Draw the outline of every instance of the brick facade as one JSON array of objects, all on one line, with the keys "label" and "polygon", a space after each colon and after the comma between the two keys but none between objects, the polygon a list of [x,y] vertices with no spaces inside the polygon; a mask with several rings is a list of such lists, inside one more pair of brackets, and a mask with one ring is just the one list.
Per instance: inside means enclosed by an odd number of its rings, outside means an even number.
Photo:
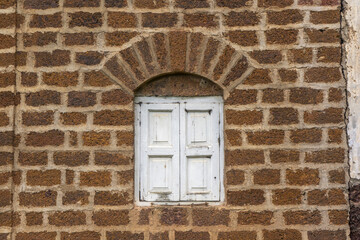
[{"label": "brick facade", "polygon": [[[93,240],[133,239],[210,240],[240,239],[249,240],[338,240],[349,239],[348,202],[347,185],[348,179],[348,163],[345,127],[345,81],[341,71],[340,4],[338,0],[99,0],[0,0],[0,239]],[[186,73],[198,75],[210,80],[209,88],[191,93],[196,96],[222,92],[225,100],[225,203],[220,206],[162,206],[144,207],[134,206],[134,168],[133,99],[136,94],[147,94],[161,85],[165,85],[165,95],[185,94],[177,90],[176,82],[191,86],[199,84],[171,76],[159,83],[148,80],[171,73]],[[356,193],[350,200],[360,202]],[[359,238],[354,228],[353,239]]]}]

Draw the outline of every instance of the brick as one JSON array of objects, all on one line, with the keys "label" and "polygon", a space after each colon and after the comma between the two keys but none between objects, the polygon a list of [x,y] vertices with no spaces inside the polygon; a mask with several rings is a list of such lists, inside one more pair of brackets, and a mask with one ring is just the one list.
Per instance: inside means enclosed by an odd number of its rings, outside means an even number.
[{"label": "brick", "polygon": [[240,170],[231,170],[227,172],[226,173],[226,183],[229,185],[239,185],[244,183],[245,179],[245,175],[244,171]]},{"label": "brick", "polygon": [[64,66],[69,64],[70,62],[70,51],[64,50],[55,50],[51,52],[35,52],[35,67],[49,67]]},{"label": "brick", "polygon": [[130,162],[131,158],[120,153],[113,152],[115,153],[107,152],[96,152],[95,155],[95,164],[98,165],[128,165]]},{"label": "brick", "polygon": [[0,14],[0,28],[7,28],[14,27],[14,26],[16,22],[16,15],[14,14]]},{"label": "brick", "polygon": [[183,32],[178,31],[174,31],[169,33],[169,40],[170,56],[170,60],[171,66],[173,71],[185,71],[187,41],[187,34]]},{"label": "brick", "polygon": [[279,240],[277,239],[286,240],[301,240],[302,238],[301,232],[297,230],[293,229],[287,229],[283,230],[263,230],[263,232],[264,240]]},{"label": "brick", "polygon": [[[105,65],[106,69],[111,72],[111,74],[121,81],[129,88],[133,90],[137,87],[137,84],[134,79],[127,74],[125,69],[121,66],[119,65],[119,61],[120,61],[115,55],[113,58],[108,61],[107,62]],[[136,66],[134,67],[132,68],[138,71],[136,72],[142,74],[142,72],[138,70]],[[139,64],[137,61],[134,61],[134,63],[138,64],[137,66],[139,66]],[[133,56],[131,57],[134,59],[135,59]]]},{"label": "brick", "polygon": [[14,72],[6,72],[4,73],[0,73],[0,87],[4,88],[9,86],[13,86],[15,84],[15,80],[16,76]]},{"label": "brick", "polygon": [[142,26],[148,28],[156,28],[173,27],[177,24],[178,20],[178,18],[177,14],[173,13],[143,13],[142,16]]},{"label": "brick", "polygon": [[107,191],[98,191],[96,192],[95,193],[94,200],[94,204],[97,205],[116,206],[126,205],[132,203],[132,198],[129,194],[128,192],[119,192],[111,191],[113,192]]},{"label": "brick", "polygon": [[255,31],[250,31],[236,30],[234,31],[229,31],[227,35],[230,41],[241,46],[254,46],[258,44],[259,43],[257,35]]},{"label": "brick", "polygon": [[158,233],[150,233],[150,235],[149,240],[169,240],[169,233],[167,232],[160,232]]},{"label": "brick", "polygon": [[193,224],[196,226],[208,226],[221,225],[228,226],[230,219],[229,214],[229,210],[225,210],[207,209],[194,209],[192,213],[193,219]]},{"label": "brick", "polygon": [[267,69],[255,69],[245,80],[243,83],[243,84],[248,85],[250,85],[267,84],[271,83],[272,81],[269,75],[270,73],[271,72]]},{"label": "brick", "polygon": [[263,118],[263,114],[262,111],[256,110],[249,110],[239,111],[231,110],[227,110],[226,113],[226,121],[228,124],[241,125],[253,125],[262,123]]},{"label": "brick", "polygon": [[144,240],[144,233],[133,233],[129,231],[117,232],[113,231],[115,232],[106,232],[106,238],[108,240]]},{"label": "brick", "polygon": [[273,212],[269,211],[258,212],[246,211],[240,211],[239,213],[238,211],[237,223],[240,225],[271,225],[273,216],[274,215]]},{"label": "brick", "polygon": [[125,0],[105,0],[105,7],[123,8],[127,6],[127,1]]},{"label": "brick", "polygon": [[81,12],[70,13],[69,15],[70,19],[69,26],[71,28],[77,27],[81,27],[94,28],[101,27],[103,22],[102,19],[102,14],[99,12],[93,13],[85,12],[79,11]]},{"label": "brick", "polygon": [[10,119],[8,115],[4,112],[0,112],[0,126],[5,126],[9,125],[10,121]]},{"label": "brick", "polygon": [[117,132],[117,146],[121,146],[125,145],[129,146],[133,146],[134,140],[134,134],[133,132],[123,131],[119,131],[121,132]]},{"label": "brick", "polygon": [[339,169],[337,170],[333,170],[329,171],[329,182],[332,183],[340,184],[344,184],[346,183],[345,174],[344,170],[343,169]]},{"label": "brick", "polygon": [[339,102],[343,100],[344,100],[344,90],[342,89],[334,88],[330,88],[328,92],[328,101],[331,102]]},{"label": "brick", "polygon": [[69,112],[65,113],[61,113],[60,116],[60,120],[62,124],[67,125],[78,125],[85,124],[87,120],[87,118],[86,114],[78,112]]},{"label": "brick", "polygon": [[[140,225],[148,225],[150,222],[149,216],[152,212],[152,209],[148,208],[146,209],[142,209],[139,214],[139,218],[138,223]],[[161,235],[166,235],[166,234],[168,235],[168,232],[164,232],[164,234],[160,233],[159,234]],[[157,236],[158,234],[154,234],[153,238],[157,239]],[[164,239],[168,239],[168,236],[167,237],[163,236],[166,238]],[[150,239],[152,239],[151,236]],[[162,238],[158,239],[160,240]]]},{"label": "brick", "polygon": [[13,146],[14,136],[14,132],[12,131],[7,131],[5,132],[0,132],[0,146]]},{"label": "brick", "polygon": [[257,189],[247,189],[249,190],[233,191],[228,191],[227,194],[227,202],[229,205],[238,206],[259,205],[263,204],[265,201],[265,194],[263,190]]},{"label": "brick", "polygon": [[62,200],[63,205],[74,205],[72,204],[81,205],[85,205],[89,203],[89,199],[90,193],[86,191],[68,191],[70,192],[65,192],[63,197]]},{"label": "brick", "polygon": [[137,26],[137,22],[136,15],[132,13],[118,12],[109,12],[108,15],[108,26],[115,28],[134,28]]},{"label": "brick", "polygon": [[[0,200],[0,207],[10,206],[12,203],[12,193],[8,190],[0,190],[1,196],[2,196]],[[2,225],[1,223],[0,225]]]},{"label": "brick", "polygon": [[216,0],[216,5],[219,7],[235,8],[239,8],[248,6],[253,3],[251,2],[253,1],[241,0],[234,1],[232,0]]},{"label": "brick", "polygon": [[206,13],[196,13],[194,14],[185,14],[184,17],[184,21],[183,26],[188,27],[192,27],[190,28],[196,27],[216,28],[219,24],[219,22],[216,16],[217,15]]},{"label": "brick", "polygon": [[188,217],[187,209],[183,208],[165,208],[161,210],[160,219],[160,223],[163,225],[169,225],[167,226],[174,225],[186,225],[188,224],[187,215]]},{"label": "brick", "polygon": [[[28,56],[27,52],[24,52],[18,51],[15,53],[15,57],[16,65],[19,66],[26,66],[27,62],[27,54]],[[12,61],[11,59],[13,58],[9,57],[8,60],[9,61],[11,62]],[[1,61],[0,63],[1,65]]]},{"label": "brick", "polygon": [[284,100],[284,90],[280,89],[276,89],[268,88],[270,89],[265,89],[263,90],[262,101],[264,103],[276,103],[283,102]]},{"label": "brick", "polygon": [[305,81],[309,83],[316,83],[320,82],[325,83],[337,82],[341,80],[342,78],[339,68],[336,67],[332,68],[324,68],[318,67],[320,68],[312,68],[308,69],[305,73]]},{"label": "brick", "polygon": [[64,7],[78,8],[83,7],[99,7],[100,5],[100,0],[66,0],[64,4]]},{"label": "brick", "polygon": [[84,146],[105,146],[110,144],[110,133],[108,132],[84,132],[82,136]]},{"label": "brick", "polygon": [[300,123],[299,122],[298,116],[299,118],[298,110],[297,110],[293,108],[274,108],[270,109],[270,115],[269,124],[274,125],[287,125]]},{"label": "brick", "polygon": [[73,170],[66,170],[65,179],[66,184],[68,184],[68,185],[73,183],[74,179],[74,176],[75,174]]},{"label": "brick", "polygon": [[330,210],[329,212],[328,210],[329,219],[331,224],[338,225],[343,225],[348,224],[348,211],[346,210]]},{"label": "brick", "polygon": [[62,151],[60,152],[55,152],[53,156],[54,162],[56,165],[60,165],[71,166],[71,167],[76,166],[87,165],[89,162],[89,152],[77,151]]},{"label": "brick", "polygon": [[96,103],[96,93],[92,92],[79,92],[73,91],[68,93],[68,106],[73,107],[87,107],[94,106]]},{"label": "brick", "polygon": [[329,10],[325,11],[311,11],[310,14],[310,22],[316,24],[332,24],[339,23],[340,21],[340,11],[338,10]]},{"label": "brick", "polygon": [[63,35],[65,45],[69,46],[88,45],[94,45],[95,43],[95,37],[93,33],[67,33]]},{"label": "brick", "polygon": [[47,165],[48,161],[48,156],[46,152],[20,152],[19,155],[18,160],[21,165],[28,166],[32,166]]},{"label": "brick", "polygon": [[43,171],[39,170],[28,170],[26,176],[26,182],[28,186],[50,186],[59,185],[61,182],[61,171],[59,170],[47,170]]},{"label": "brick", "polygon": [[294,0],[285,0],[281,1],[273,0],[259,0],[258,5],[260,7],[268,8],[271,7],[275,7],[282,8],[291,6],[294,2]]},{"label": "brick", "polygon": [[303,48],[301,49],[293,49],[288,51],[288,58],[291,63],[296,63],[300,64],[311,63],[313,60],[313,49],[309,48]]},{"label": "brick", "polygon": [[304,114],[304,121],[305,123],[314,124],[320,124],[339,123],[343,123],[344,121],[343,109],[339,108],[327,108],[327,109],[315,111],[306,111]]},{"label": "brick", "polygon": [[100,240],[101,234],[97,232],[93,231],[85,231],[81,232],[75,232],[69,233],[65,232],[61,232],[61,240]]},{"label": "brick", "polygon": [[4,212],[0,213],[0,226],[5,227],[12,227],[16,226],[20,224],[20,217],[19,213],[10,212],[10,211],[8,212]]},{"label": "brick", "polygon": [[264,153],[263,151],[259,150],[231,150],[233,151],[228,150],[225,152],[226,166],[246,165],[259,164],[263,164],[265,160]]},{"label": "brick", "polygon": [[48,219],[50,225],[59,226],[70,226],[85,225],[86,223],[86,215],[84,212],[78,211],[69,211],[59,212],[61,211],[50,214],[49,215]]},{"label": "brick", "polygon": [[127,171],[122,171],[118,173],[118,182],[120,185],[124,185],[128,184],[132,182],[134,178],[134,171],[132,170],[125,170]]},{"label": "brick", "polygon": [[57,13],[45,15],[35,15],[37,14],[32,15],[32,17],[30,21],[30,28],[58,28],[62,27],[62,13],[60,12]]},{"label": "brick", "polygon": [[0,92],[0,107],[6,107],[11,106],[17,104],[17,100],[15,94],[9,91],[4,91],[6,92]]},{"label": "brick", "polygon": [[135,7],[138,8],[155,9],[166,7],[168,6],[168,4],[166,0],[155,1],[155,2],[151,0],[135,0],[134,3]]},{"label": "brick", "polygon": [[308,239],[311,240],[345,240],[347,239],[347,235],[345,231],[346,230],[338,230],[334,231],[326,230],[317,230],[315,231],[309,231],[308,234]]},{"label": "brick", "polygon": [[[97,226],[116,226],[125,225],[129,224],[130,221],[129,216],[129,211],[127,210],[104,210],[100,211],[95,211],[92,217],[92,219]],[[109,238],[109,237],[106,239],[115,239],[115,238]],[[121,238],[117,238],[116,239],[120,239]]]},{"label": "brick", "polygon": [[86,52],[80,52],[76,53],[75,59],[76,63],[90,66],[100,64],[104,56],[103,54],[95,51],[90,51]]},{"label": "brick", "polygon": [[20,192],[19,195],[19,204],[20,206],[35,207],[41,207],[54,206],[56,205],[57,191],[48,190],[47,191],[33,192],[35,193],[29,192]]},{"label": "brick", "polygon": [[15,240],[55,240],[56,238],[57,233],[55,232],[48,232],[42,231],[44,232],[20,232],[16,234],[16,236]]},{"label": "brick", "polygon": [[43,214],[40,212],[28,212],[30,213],[26,213],[26,225],[29,226],[35,226],[42,225],[43,223]]},{"label": "brick", "polygon": [[52,111],[47,111],[45,112],[23,112],[22,115],[22,123],[26,126],[40,126],[49,125],[53,124],[54,120],[54,112]]},{"label": "brick", "polygon": [[265,31],[266,39],[268,44],[275,44],[284,45],[293,44],[297,42],[298,30],[292,29],[273,29]]},{"label": "brick", "polygon": [[23,41],[24,47],[39,46],[45,46],[53,44],[56,44],[57,40],[57,34],[52,32],[36,32],[34,33],[28,34],[24,34],[23,37]]},{"label": "brick", "polygon": [[42,146],[59,146],[63,144],[64,142],[64,132],[57,130],[51,130],[49,131],[40,133],[38,132],[31,132],[27,134],[26,139],[26,145],[29,146],[41,147]]},{"label": "brick", "polygon": [[320,224],[322,219],[320,211],[316,210],[312,211],[304,211],[300,210],[302,211],[287,211],[283,213],[284,218],[286,226],[287,225],[318,225]]},{"label": "brick", "polygon": [[175,231],[175,239],[178,240],[186,240],[190,239],[205,240],[210,240],[210,234],[207,232],[194,232],[191,230],[189,231],[185,231],[187,232],[181,231]]},{"label": "brick", "polygon": [[289,185],[317,185],[320,183],[319,170],[317,169],[313,169],[306,168],[302,169],[298,169],[296,170],[288,169],[286,171],[286,180]]},{"label": "brick", "polygon": [[11,172],[1,172],[0,175],[0,185],[4,185],[9,183],[9,179],[11,178]]},{"label": "brick", "polygon": [[321,129],[317,129],[314,128],[310,129],[302,129],[292,130],[290,133],[290,139],[292,143],[317,143],[321,141],[322,137],[322,131]]},{"label": "brick", "polygon": [[269,11],[267,14],[268,23],[278,25],[283,25],[299,23],[303,21],[303,14],[301,11],[293,9],[288,9],[290,10],[276,11]]},{"label": "brick", "polygon": [[345,194],[343,190],[341,189],[334,189],[322,190],[316,189],[308,192],[307,197],[309,206],[310,205],[324,206],[335,205],[343,205],[347,203],[347,202],[345,198]]},{"label": "brick", "polygon": [[76,72],[53,72],[51,73],[44,73],[43,76],[43,82],[48,85],[53,86],[63,87],[76,86],[78,82],[78,73]]},{"label": "brick", "polygon": [[21,84],[24,86],[29,87],[37,85],[38,81],[38,77],[36,73],[23,72],[22,74],[21,72]]},{"label": "brick", "polygon": [[280,182],[280,170],[276,169],[262,169],[254,172],[254,184],[263,185],[268,185],[279,184]]},{"label": "brick", "polygon": [[55,8],[59,7],[59,0],[25,0],[24,3],[24,8],[27,9],[46,9]]},{"label": "brick", "polygon": [[9,35],[0,34],[0,40],[2,43],[0,47],[0,49],[5,49],[10,48],[15,46],[15,38]]},{"label": "brick", "polygon": [[257,239],[257,235],[255,231],[232,231],[230,232],[219,232],[218,236],[218,240],[235,240],[239,239],[246,240],[255,240]]},{"label": "brick", "polygon": [[226,130],[226,139],[229,144],[233,146],[241,146],[242,144],[242,140],[241,131],[235,130]]},{"label": "brick", "polygon": [[[113,85],[113,82],[111,82],[110,78],[100,71],[92,71],[90,72],[86,72],[84,78],[84,83],[86,86],[103,87]],[[104,94],[106,95],[106,91]]]},{"label": "brick", "polygon": [[1,53],[0,56],[0,67],[6,67],[10,66],[15,65],[15,55],[12,53]]},{"label": "brick", "polygon": [[111,183],[111,175],[109,171],[93,171],[91,172],[81,172],[80,175],[80,185],[83,186],[95,186],[102,187],[109,186]]},{"label": "brick", "polygon": [[200,8],[208,8],[210,6],[207,0],[200,0],[196,1],[186,0],[175,0],[175,6],[179,8],[189,9]]},{"label": "brick", "polygon": [[311,43],[340,43],[340,34],[339,30],[335,29],[305,29],[305,32],[308,37],[308,41]]},{"label": "brick", "polygon": [[328,129],[328,142],[331,143],[340,143],[344,140],[342,138],[344,131],[344,129]]},{"label": "brick", "polygon": [[121,46],[133,38],[138,34],[134,32],[126,32],[118,31],[116,32],[105,33],[106,45],[109,46]]},{"label": "brick", "polygon": [[130,47],[120,51],[121,56],[129,66],[134,74],[138,81],[143,81],[145,80],[145,76],[140,63],[136,55],[135,51],[133,47]]},{"label": "brick", "polygon": [[282,61],[282,55],[280,51],[276,50],[258,50],[250,53],[250,56],[255,59],[258,63],[263,64],[274,64],[278,63]]},{"label": "brick", "polygon": [[305,156],[305,162],[316,163],[343,163],[345,160],[345,150],[341,148],[331,148],[329,149],[324,150],[309,152],[307,152]]},{"label": "brick", "polygon": [[285,189],[281,189],[273,190],[272,193],[272,200],[273,204],[278,205],[297,205],[302,203],[302,194],[301,190],[297,189],[291,189],[287,188]]},{"label": "brick", "polygon": [[259,14],[255,13],[257,12],[243,11],[245,12],[230,12],[226,15],[224,16],[225,18],[225,23],[226,25],[231,27],[238,26],[255,26],[259,24],[260,23],[260,19]]},{"label": "brick", "polygon": [[256,145],[276,145],[281,144],[283,143],[285,134],[284,131],[280,130],[272,130],[268,131],[264,131],[248,132],[246,133],[249,144]]},{"label": "brick", "polygon": [[226,75],[225,79],[223,83],[224,86],[228,86],[234,82],[236,80],[242,77],[248,68],[249,66],[247,59],[243,56],[244,57],[239,58],[236,63],[231,69],[230,72],[226,73]]},{"label": "brick", "polygon": [[322,102],[323,102],[323,93],[321,90],[309,88],[292,88],[294,89],[290,89],[290,101],[291,103],[306,104],[318,104]]},{"label": "brick", "polygon": [[281,69],[278,71],[280,78],[280,80],[283,82],[296,82],[298,77],[297,71],[296,70],[286,69]]},{"label": "brick", "polygon": [[55,91],[46,90],[42,90],[37,92],[28,93],[25,95],[26,99],[25,98],[25,103],[30,106],[35,106],[35,107],[39,106],[50,105],[50,104],[59,105],[61,102],[60,97],[60,93]]},{"label": "brick", "polygon": [[108,125],[113,126],[128,125],[132,125],[134,120],[133,117],[133,113],[132,111],[122,110],[113,111],[109,110],[102,110],[104,111],[96,112],[94,115],[94,124],[97,125]]},{"label": "brick", "polygon": [[318,49],[317,57],[317,61],[319,62],[328,63],[340,63],[341,61],[341,48],[339,47],[323,47]]}]

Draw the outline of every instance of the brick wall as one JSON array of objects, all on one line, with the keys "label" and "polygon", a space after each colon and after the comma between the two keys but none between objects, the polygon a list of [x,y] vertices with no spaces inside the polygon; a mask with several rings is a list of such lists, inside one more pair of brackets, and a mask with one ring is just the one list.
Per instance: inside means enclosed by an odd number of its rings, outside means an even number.
[{"label": "brick wall", "polygon": [[[52,239],[61,240],[82,239],[198,239],[291,240],[348,239],[347,154],[344,114],[345,110],[345,82],[341,74],[340,5],[339,0],[155,0],[0,0],[0,194],[0,239]],[[214,81],[225,93],[225,204],[217,207],[203,206],[171,207],[138,207],[133,204],[134,149],[133,144],[133,92],[147,80],[159,75],[174,72],[185,72],[200,75]]]}]

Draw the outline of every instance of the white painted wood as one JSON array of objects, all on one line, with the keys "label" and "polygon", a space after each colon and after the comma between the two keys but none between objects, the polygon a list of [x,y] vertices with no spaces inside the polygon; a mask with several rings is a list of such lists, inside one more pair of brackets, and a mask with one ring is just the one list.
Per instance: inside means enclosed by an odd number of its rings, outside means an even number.
[{"label": "white painted wood", "polygon": [[178,168],[179,162],[179,139],[178,135],[179,129],[179,104],[141,104],[141,113],[140,133],[141,137],[140,164],[140,200],[147,201],[179,201],[179,172]]},{"label": "white painted wood", "polygon": [[347,128],[348,132],[349,156],[350,160],[350,176],[356,179],[360,179],[360,106],[360,58],[359,60],[360,52],[360,0],[346,0],[344,4],[345,8],[346,28],[343,30],[346,31],[346,39],[345,43],[347,83],[348,99],[348,124]]},{"label": "white painted wood", "polygon": [[137,97],[135,101],[135,141],[136,145],[135,156],[135,200],[137,205],[146,206],[153,204],[188,204],[208,202],[214,202],[216,206],[219,201],[223,201],[225,195],[223,185],[224,158],[223,149],[223,101],[221,97],[176,98],[172,97]]}]

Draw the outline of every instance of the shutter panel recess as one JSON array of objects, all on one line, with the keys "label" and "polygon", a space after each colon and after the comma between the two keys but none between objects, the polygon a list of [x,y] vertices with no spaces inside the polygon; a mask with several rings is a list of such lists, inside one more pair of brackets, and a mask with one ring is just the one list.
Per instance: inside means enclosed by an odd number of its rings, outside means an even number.
[{"label": "shutter panel recess", "polygon": [[141,146],[140,185],[141,191],[140,196],[140,200],[147,201],[179,201],[179,104],[141,104]]},{"label": "shutter panel recess", "polygon": [[220,178],[219,174],[220,154],[220,137],[219,130],[220,124],[219,111],[220,103],[195,103],[187,102],[180,105],[180,166],[181,182],[180,187],[181,195],[180,200],[185,201],[220,201]]}]

